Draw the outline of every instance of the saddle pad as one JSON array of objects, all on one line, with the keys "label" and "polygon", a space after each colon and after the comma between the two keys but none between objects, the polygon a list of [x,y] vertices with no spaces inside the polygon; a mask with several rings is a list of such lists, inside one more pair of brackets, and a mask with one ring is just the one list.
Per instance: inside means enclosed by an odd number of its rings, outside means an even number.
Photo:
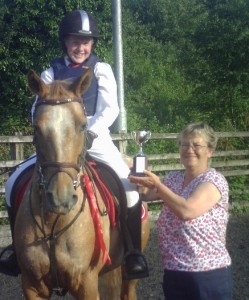
[{"label": "saddle pad", "polygon": [[15,216],[16,214],[23,198],[28,185],[32,177],[35,165],[31,165],[25,169],[17,178],[14,184],[13,185],[11,192],[11,206],[14,210]]},{"label": "saddle pad", "polygon": [[148,217],[148,210],[144,203],[142,201],[141,212],[141,219],[143,223]]}]

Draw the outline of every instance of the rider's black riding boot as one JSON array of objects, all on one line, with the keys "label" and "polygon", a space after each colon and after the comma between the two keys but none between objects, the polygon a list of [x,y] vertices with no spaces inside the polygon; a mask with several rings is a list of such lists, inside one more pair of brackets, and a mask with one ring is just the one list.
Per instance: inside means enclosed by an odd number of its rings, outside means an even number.
[{"label": "rider's black riding boot", "polygon": [[145,258],[141,251],[141,202],[140,199],[136,205],[128,209],[127,227],[131,238],[131,241],[133,245],[133,249],[128,251],[125,256],[125,270],[124,279],[136,279],[143,278],[149,276],[148,271],[147,263]]},{"label": "rider's black riding boot", "polygon": [[[3,250],[0,254],[0,273],[2,273],[11,276],[18,276],[19,273],[20,275],[20,270],[18,265],[14,248],[13,244],[11,244]],[[10,207],[7,207],[8,214],[9,218],[11,232],[12,236],[12,239],[13,241],[14,233],[15,215],[13,211]],[[2,258],[2,257],[6,251],[10,252],[9,256],[6,258]]]}]

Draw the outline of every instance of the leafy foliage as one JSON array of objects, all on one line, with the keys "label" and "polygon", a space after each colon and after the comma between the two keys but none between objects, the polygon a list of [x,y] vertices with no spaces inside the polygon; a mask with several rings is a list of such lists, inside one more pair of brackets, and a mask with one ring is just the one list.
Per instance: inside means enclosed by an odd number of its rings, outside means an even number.
[{"label": "leafy foliage", "polygon": [[[249,122],[248,105],[248,70],[249,60],[248,46],[249,38],[249,5],[247,0],[216,1],[206,0],[126,0],[122,6],[125,100],[129,131],[142,128],[149,129],[154,132],[177,132],[187,123],[200,120],[210,123],[217,131],[230,130],[247,130]],[[33,100],[26,86],[26,73],[31,67],[39,72],[47,68],[53,58],[61,55],[61,49],[58,39],[58,25],[65,12],[78,8],[92,12],[98,22],[101,34],[96,50],[98,55],[113,65],[112,12],[110,1],[104,0],[89,1],[81,0],[60,1],[28,0],[0,0],[1,7],[0,16],[0,88],[1,92],[0,115],[2,121],[0,128],[2,133],[9,134],[20,131],[25,134],[31,132],[30,123],[30,110]]]},{"label": "leafy foliage", "polygon": [[[153,41],[150,48],[153,58],[157,57],[157,65],[160,65],[160,70],[167,69],[167,76],[163,78],[162,72],[157,72],[154,80],[158,80],[165,101],[160,103],[159,110],[156,114],[157,118],[162,114],[164,118],[171,119],[171,123],[176,132],[184,124],[194,121],[203,120],[211,124],[218,130],[226,130],[227,126],[232,127],[233,130],[246,130],[248,126],[248,75],[246,71],[248,67],[248,24],[249,20],[248,9],[248,2],[244,0],[238,1],[223,1],[183,0],[179,1],[161,0],[130,0],[127,5],[136,17],[137,23],[143,25],[148,31],[148,39]],[[157,49],[162,45],[163,58]],[[164,86],[172,87],[173,94],[169,93],[170,89]],[[153,90],[153,95],[158,95],[157,91]],[[145,44],[138,43],[142,49]],[[140,60],[144,60],[144,55],[140,52],[143,56]],[[164,83],[159,81],[163,79]]]},{"label": "leafy foliage", "polygon": [[[111,21],[111,15],[110,6],[105,1],[51,1],[37,0],[33,1],[25,0],[14,0],[12,1],[1,1],[2,5],[0,15],[0,34],[1,38],[0,45],[0,88],[1,92],[0,115],[2,122],[0,126],[2,132],[6,134],[12,134],[15,132],[30,133],[30,111],[33,100],[30,93],[27,88],[26,75],[29,69],[34,69],[39,73],[49,66],[50,61],[54,58],[62,54],[60,45],[58,41],[58,25],[65,13],[74,9],[82,7],[90,12],[97,12],[96,16],[100,24],[106,24],[106,20]],[[108,41],[111,37],[111,24],[105,26],[106,31],[103,35],[103,41]],[[100,53],[109,58],[104,50]]]}]

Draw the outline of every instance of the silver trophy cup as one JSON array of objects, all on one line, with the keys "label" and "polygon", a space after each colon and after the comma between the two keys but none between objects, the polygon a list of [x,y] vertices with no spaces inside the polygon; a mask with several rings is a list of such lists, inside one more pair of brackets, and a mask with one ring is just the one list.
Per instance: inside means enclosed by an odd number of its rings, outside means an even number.
[{"label": "silver trophy cup", "polygon": [[132,137],[136,143],[137,144],[139,145],[139,151],[137,155],[133,158],[133,162],[132,175],[139,176],[145,176],[144,174],[144,170],[147,169],[147,157],[144,155],[143,150],[143,145],[149,140],[151,136],[151,132],[149,131],[142,130],[140,131],[132,131],[131,134]]}]

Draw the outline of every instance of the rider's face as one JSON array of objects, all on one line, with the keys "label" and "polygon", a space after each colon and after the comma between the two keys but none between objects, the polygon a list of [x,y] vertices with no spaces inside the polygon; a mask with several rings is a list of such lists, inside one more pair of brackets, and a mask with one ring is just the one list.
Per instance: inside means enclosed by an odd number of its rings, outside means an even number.
[{"label": "rider's face", "polygon": [[87,37],[70,35],[65,38],[65,44],[67,49],[67,53],[72,62],[79,64],[84,62],[90,55],[92,51],[93,43],[94,43],[93,38]]}]

